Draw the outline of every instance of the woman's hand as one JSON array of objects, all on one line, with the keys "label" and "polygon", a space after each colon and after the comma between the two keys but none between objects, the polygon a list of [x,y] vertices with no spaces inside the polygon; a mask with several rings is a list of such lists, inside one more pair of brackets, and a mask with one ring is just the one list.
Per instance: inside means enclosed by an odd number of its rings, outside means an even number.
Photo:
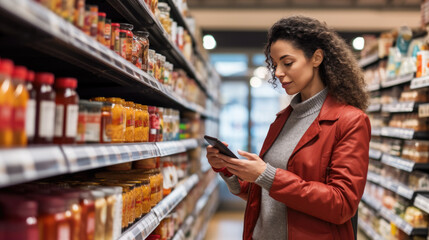
[{"label": "woman's hand", "polygon": [[255,154],[240,150],[237,150],[239,154],[248,160],[232,158],[218,153],[218,157],[222,159],[229,172],[235,175],[241,179],[248,182],[253,182],[265,171],[266,167],[266,163],[256,154]]},{"label": "woman's hand", "polygon": [[[226,163],[221,159],[223,158],[219,158],[219,155],[223,155],[219,153],[219,150],[210,145],[207,148],[207,152],[206,156],[210,165],[214,168],[216,168],[218,169],[226,167]],[[229,145],[224,142],[223,143],[227,146]]]}]

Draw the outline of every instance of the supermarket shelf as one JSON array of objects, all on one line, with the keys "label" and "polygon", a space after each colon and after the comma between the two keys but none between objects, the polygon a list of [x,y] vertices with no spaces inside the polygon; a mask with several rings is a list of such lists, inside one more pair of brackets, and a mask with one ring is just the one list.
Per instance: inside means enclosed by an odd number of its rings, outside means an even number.
[{"label": "supermarket shelf", "polygon": [[185,27],[183,28],[188,31],[188,32],[191,37],[194,49],[196,50],[197,54],[199,54],[196,47],[196,39],[193,33],[190,29],[184,17],[179,11],[178,7],[176,5],[173,0],[166,0],[171,9],[170,12],[171,17],[178,23],[178,27],[179,26]]},{"label": "supermarket shelf", "polygon": [[412,79],[410,86],[411,89],[416,89],[420,88],[429,87],[429,76],[425,76],[425,77],[416,78]]},{"label": "supermarket shelf", "polygon": [[368,172],[367,179],[367,180],[377,184],[407,199],[412,200],[415,195],[415,194],[420,191],[416,191],[401,183],[396,182],[391,180],[392,179],[387,179],[382,176],[379,175],[372,172]]},{"label": "supermarket shelf", "polygon": [[198,143],[197,139],[188,139],[186,140],[152,143],[101,144],[71,145],[41,146],[31,146],[27,148],[22,148],[4,149],[0,150],[0,187],[8,186],[30,181],[63,174],[66,173],[73,173],[86,170],[93,169],[126,162],[174,154],[198,147]]},{"label": "supermarket shelf", "polygon": [[155,47],[160,53],[167,57],[167,60],[173,63],[176,68],[182,68],[187,72],[190,77],[194,79],[206,95],[213,100],[214,100],[211,94],[209,94],[207,87],[198,77],[194,67],[178,48],[171,40],[168,34],[164,29],[159,21],[152,13],[146,5],[144,1],[130,0],[107,0],[111,7],[121,15],[129,22],[134,25],[135,29],[147,29],[150,33],[150,45]]},{"label": "supermarket shelf", "polygon": [[385,127],[381,128],[381,136],[396,138],[403,139],[429,139],[429,132],[418,131],[414,131],[413,129],[400,128],[388,127]]},{"label": "supermarket shelf", "polygon": [[387,220],[388,220],[393,223],[400,229],[408,235],[410,236],[413,235],[425,236],[429,233],[427,228],[415,228],[400,217],[395,214],[390,210],[382,206],[379,212],[381,216]]},{"label": "supermarket shelf", "polygon": [[375,112],[379,112],[381,110],[382,106],[381,104],[373,104],[369,105],[366,111],[366,112],[370,113]]},{"label": "supermarket shelf", "polygon": [[184,199],[189,192],[198,182],[198,176],[194,174],[179,185],[166,197],[152,209],[150,213],[146,215],[139,221],[125,231],[118,240],[145,239],[174,208]]},{"label": "supermarket shelf", "polygon": [[400,102],[396,103],[388,104],[383,104],[381,110],[382,112],[397,113],[404,113],[413,112],[417,110],[418,110],[419,103],[413,102]]},{"label": "supermarket shelf", "polygon": [[367,86],[367,91],[372,92],[380,90],[380,84],[376,83],[378,84],[372,84]]},{"label": "supermarket shelf", "polygon": [[429,195],[425,194],[417,194],[416,199],[415,197],[414,203],[413,205],[418,208],[422,210],[427,213],[429,213]]},{"label": "supermarket shelf", "polygon": [[358,219],[358,227],[362,229],[363,231],[370,239],[375,240],[384,240],[384,238],[377,233],[369,224],[364,221],[360,219]]},{"label": "supermarket shelf", "polygon": [[398,157],[392,156],[388,154],[383,154],[381,158],[381,162],[385,164],[396,168],[402,170],[409,172],[411,172],[414,170],[429,170],[429,163],[416,163],[410,160]]},{"label": "supermarket shelf", "polygon": [[380,160],[381,156],[382,156],[382,152],[381,151],[370,148],[369,151],[369,158],[376,160]]},{"label": "supermarket shelf", "polygon": [[363,68],[367,67],[376,63],[380,60],[378,56],[378,53],[374,53],[376,54],[373,54],[362,59],[360,59],[358,63],[361,68]]},{"label": "supermarket shelf", "polygon": [[0,150],[0,187],[3,187],[39,179],[61,174],[66,173],[68,170],[66,160],[59,146],[47,146],[45,147],[34,147],[11,149],[4,149]]},{"label": "supermarket shelf", "polygon": [[193,147],[197,147],[197,139],[187,139],[189,140],[171,141],[152,143],[136,143],[114,144],[101,144],[79,145],[65,145],[61,147],[66,157],[69,167],[70,173],[91,169],[138,160],[161,156],[165,156],[183,152]]},{"label": "supermarket shelf", "polygon": [[381,129],[383,128],[372,128],[371,131],[371,135],[374,136],[381,136]]},{"label": "supermarket shelf", "polygon": [[378,212],[381,208],[382,206],[381,202],[377,200],[372,197],[365,194],[362,197],[362,201],[367,205],[371,207],[373,209]]},{"label": "supermarket shelf", "polygon": [[191,228],[193,226],[196,219],[200,214],[202,210],[207,204],[213,192],[216,188],[218,184],[218,181],[215,177],[207,187],[204,193],[197,202],[193,211],[185,220],[179,230],[178,230],[173,238],[173,240],[182,240],[186,239],[184,238],[186,234]]},{"label": "supermarket shelf", "polygon": [[409,73],[411,74],[406,74],[402,76],[400,76],[396,78],[387,80],[387,81],[381,83],[381,87],[386,88],[391,87],[402,84],[407,83],[413,80],[414,78],[414,73]]},{"label": "supermarket shelf", "polygon": [[[146,101],[149,99],[153,102],[163,106],[192,111],[197,112],[205,116],[205,110],[201,107],[193,103],[190,103],[175,94],[161,84],[155,79],[98,42],[85,34],[80,30],[71,24],[36,2],[28,0],[20,0],[14,1],[0,0],[0,19],[10,23],[26,31],[33,33],[33,43],[32,48],[71,64],[79,69],[79,71],[72,71],[78,74],[86,73],[86,78],[92,74],[106,78],[111,81],[122,86],[121,92],[127,97],[135,98],[142,101]],[[111,89],[107,89],[99,88],[87,90],[89,96],[95,92],[111,95],[118,94],[118,86]],[[89,85],[89,78],[78,84]],[[85,97],[85,88],[78,91]],[[2,31],[9,33],[10,29],[2,28]],[[97,86],[100,84],[94,80],[90,80]]]}]

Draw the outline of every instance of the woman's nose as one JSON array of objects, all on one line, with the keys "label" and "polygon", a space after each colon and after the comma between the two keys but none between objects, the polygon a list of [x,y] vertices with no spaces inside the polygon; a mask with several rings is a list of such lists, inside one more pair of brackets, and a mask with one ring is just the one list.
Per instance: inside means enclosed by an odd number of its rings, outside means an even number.
[{"label": "woman's nose", "polygon": [[275,71],[275,76],[278,78],[286,76],[285,75],[284,71],[279,67],[277,67]]}]

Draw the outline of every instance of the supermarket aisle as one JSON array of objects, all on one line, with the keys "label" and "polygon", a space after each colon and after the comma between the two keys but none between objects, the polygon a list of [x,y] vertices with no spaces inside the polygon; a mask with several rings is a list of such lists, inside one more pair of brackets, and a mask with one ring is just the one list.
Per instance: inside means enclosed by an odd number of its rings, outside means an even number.
[{"label": "supermarket aisle", "polygon": [[206,240],[238,240],[242,238],[244,211],[233,211],[235,212],[227,211],[222,211],[216,213],[210,221],[205,239]]}]

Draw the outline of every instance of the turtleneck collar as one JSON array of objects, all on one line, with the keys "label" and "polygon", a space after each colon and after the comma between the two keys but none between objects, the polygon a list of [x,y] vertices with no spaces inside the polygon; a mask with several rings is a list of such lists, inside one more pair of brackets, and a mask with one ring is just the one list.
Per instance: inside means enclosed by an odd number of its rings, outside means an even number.
[{"label": "turtleneck collar", "polygon": [[291,101],[290,105],[295,113],[297,118],[303,118],[312,114],[316,112],[320,111],[321,108],[328,94],[328,90],[325,86],[325,88],[310,98],[304,101],[301,101],[301,95],[300,93],[293,97]]}]

